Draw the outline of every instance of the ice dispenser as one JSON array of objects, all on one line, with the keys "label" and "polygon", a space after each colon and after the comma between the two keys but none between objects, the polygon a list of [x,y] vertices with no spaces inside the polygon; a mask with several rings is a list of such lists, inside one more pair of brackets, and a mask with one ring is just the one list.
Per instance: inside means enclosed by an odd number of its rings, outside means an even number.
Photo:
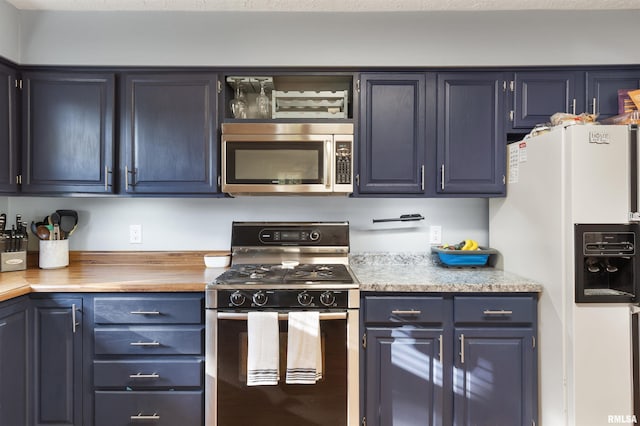
[{"label": "ice dispenser", "polygon": [[637,298],[636,273],[638,259],[636,255],[636,241],[638,225],[629,224],[575,224],[575,303],[622,303],[635,302]]}]

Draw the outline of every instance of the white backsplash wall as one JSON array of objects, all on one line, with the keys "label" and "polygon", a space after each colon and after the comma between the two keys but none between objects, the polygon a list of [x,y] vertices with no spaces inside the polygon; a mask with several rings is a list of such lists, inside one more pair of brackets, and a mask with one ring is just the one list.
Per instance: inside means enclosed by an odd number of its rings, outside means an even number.
[{"label": "white backsplash wall", "polygon": [[[244,197],[232,199],[172,198],[65,198],[11,197],[4,200],[8,205],[7,212],[10,218],[20,213],[26,221],[39,221],[57,209],[73,209],[78,211],[80,219],[78,228],[70,238],[70,249],[91,251],[136,250],[144,251],[187,250],[229,250],[232,221],[264,220],[269,221],[349,221],[351,233],[351,249],[352,253],[373,252],[424,252],[429,250],[429,225],[441,225],[443,242],[455,243],[468,238],[477,239],[482,245],[488,242],[488,201],[483,199],[355,199],[340,197]],[[412,213],[421,213],[426,219],[422,221],[373,224],[372,219],[397,217]],[[129,244],[129,228],[131,224],[142,224],[142,244]],[[37,250],[37,240],[30,238],[30,250]],[[0,198],[0,208],[4,201]]]},{"label": "white backsplash wall", "polygon": [[20,19],[18,11],[14,7],[3,0],[0,0],[0,56],[15,62],[19,62],[19,45],[20,47],[19,38],[20,33],[19,28]]}]

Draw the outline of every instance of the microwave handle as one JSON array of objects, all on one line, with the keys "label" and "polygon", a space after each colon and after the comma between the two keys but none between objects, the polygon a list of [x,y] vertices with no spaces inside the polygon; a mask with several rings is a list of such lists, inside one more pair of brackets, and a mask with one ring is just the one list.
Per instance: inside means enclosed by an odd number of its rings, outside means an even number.
[{"label": "microwave handle", "polygon": [[324,179],[325,188],[330,191],[331,187],[331,183],[329,177],[329,168],[333,173],[333,166],[331,162],[332,158],[331,159],[331,154],[332,140],[325,140],[325,167],[323,168],[324,172],[323,181]]}]

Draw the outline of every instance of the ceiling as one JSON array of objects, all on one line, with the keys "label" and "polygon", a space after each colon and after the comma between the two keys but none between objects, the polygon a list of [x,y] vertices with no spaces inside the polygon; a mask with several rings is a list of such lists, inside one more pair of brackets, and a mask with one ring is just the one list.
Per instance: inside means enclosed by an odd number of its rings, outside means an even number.
[{"label": "ceiling", "polygon": [[640,9],[640,0],[472,0],[5,0],[19,9],[81,11],[279,11],[322,12],[397,11],[457,11],[504,10],[583,10]]}]

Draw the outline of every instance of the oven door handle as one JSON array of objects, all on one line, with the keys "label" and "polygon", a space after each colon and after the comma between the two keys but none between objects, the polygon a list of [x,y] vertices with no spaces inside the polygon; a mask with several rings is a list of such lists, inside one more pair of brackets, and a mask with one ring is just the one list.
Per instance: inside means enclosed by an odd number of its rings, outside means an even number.
[{"label": "oven door handle", "polygon": [[[248,320],[248,313],[242,312],[217,312],[217,319],[236,320]],[[320,320],[338,320],[347,319],[349,313],[345,312],[322,312],[318,315]],[[288,320],[288,314],[286,313],[278,313],[278,320]]]}]

